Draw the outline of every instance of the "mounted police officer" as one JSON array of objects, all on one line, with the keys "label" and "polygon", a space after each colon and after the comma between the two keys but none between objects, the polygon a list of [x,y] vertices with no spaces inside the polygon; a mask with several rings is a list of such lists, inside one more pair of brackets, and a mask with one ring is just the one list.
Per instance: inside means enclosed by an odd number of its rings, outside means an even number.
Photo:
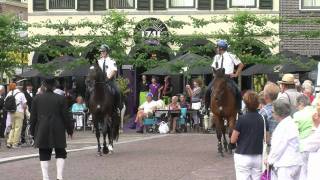
[{"label": "mounted police officer", "polygon": [[[226,78],[227,76],[229,80],[229,84],[234,90],[237,102],[237,107],[239,111],[241,108],[241,93],[237,85],[233,79],[233,78],[237,78],[240,75],[244,65],[241,61],[237,56],[233,54],[228,52],[227,50],[229,46],[227,42],[224,40],[219,40],[217,43],[217,53],[215,56],[212,64],[211,67],[216,70],[224,67]],[[210,99],[212,90],[211,88],[213,84],[212,80],[208,86],[205,99],[206,104],[206,108],[210,108]],[[235,67],[236,65],[237,67],[236,71],[234,71]]]},{"label": "mounted police officer", "polygon": [[116,84],[115,80],[117,73],[117,69],[116,62],[108,56],[111,50],[108,45],[104,44],[102,44],[99,50],[101,54],[100,55],[101,58],[97,62],[99,66],[106,75],[106,84],[110,85],[115,96],[116,108],[120,108],[118,109],[121,110],[121,102],[120,92],[118,87]]}]

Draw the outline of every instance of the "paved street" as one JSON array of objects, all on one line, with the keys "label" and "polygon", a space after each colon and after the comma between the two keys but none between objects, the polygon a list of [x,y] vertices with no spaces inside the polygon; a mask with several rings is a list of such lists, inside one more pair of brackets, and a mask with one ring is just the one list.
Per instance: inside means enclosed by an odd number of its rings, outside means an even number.
[{"label": "paved street", "polygon": [[[181,134],[157,135],[151,134],[141,135],[133,133],[126,134],[122,134],[118,142],[115,146],[115,153],[97,158],[96,154],[94,134],[79,132],[75,136],[73,140],[68,140],[68,149],[77,149],[81,151],[69,152],[64,174],[66,180],[106,180],[132,180],[136,179],[157,180],[203,180],[207,179],[220,180],[231,180],[235,179],[232,155],[227,155],[223,158],[217,154],[216,145],[216,137],[211,134]],[[41,173],[38,158],[29,158],[22,160],[18,160],[0,164],[0,179],[7,180],[19,180],[23,179],[32,180],[41,180]],[[16,156],[37,153],[36,149],[30,148],[23,148],[11,150],[2,147],[0,151],[0,159],[12,156]],[[53,157],[50,168],[50,175],[51,179],[55,179],[55,162]],[[86,147],[88,149],[80,149]]]}]

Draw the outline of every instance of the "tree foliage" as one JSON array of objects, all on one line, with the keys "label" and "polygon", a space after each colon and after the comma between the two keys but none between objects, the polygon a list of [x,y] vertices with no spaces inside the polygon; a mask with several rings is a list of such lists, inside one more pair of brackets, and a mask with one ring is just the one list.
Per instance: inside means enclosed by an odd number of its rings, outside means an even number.
[{"label": "tree foliage", "polygon": [[[211,57],[213,54],[215,45],[214,41],[218,39],[226,39],[230,45],[230,50],[238,56],[244,63],[249,64],[255,63],[274,64],[283,63],[285,59],[281,56],[271,54],[270,50],[278,45],[278,37],[310,37],[314,38],[320,35],[319,30],[314,30],[299,32],[279,32],[270,25],[275,25],[280,23],[301,24],[306,22],[302,19],[287,19],[269,15],[257,15],[247,12],[239,12],[234,15],[213,15],[210,19],[198,18],[189,15],[189,21],[180,21],[172,17],[164,22],[170,31],[166,32],[160,36],[141,37],[141,34],[135,32],[137,25],[149,27],[151,23],[147,21],[142,24],[133,19],[129,19],[126,14],[114,11],[110,11],[98,21],[92,21],[88,19],[84,19],[75,22],[73,19],[67,19],[55,21],[47,20],[43,22],[35,23],[26,25],[12,16],[0,15],[0,42],[2,47],[6,47],[0,50],[0,72],[8,72],[14,68],[23,64],[21,60],[18,56],[9,56],[10,53],[35,51],[44,56],[46,62],[57,56],[66,54],[93,60],[98,58],[99,54],[97,50],[100,44],[105,43],[111,47],[111,57],[115,59],[118,65],[129,64],[145,69],[149,69],[158,66],[171,59],[174,55],[189,52]],[[200,33],[202,29],[207,28],[211,25],[218,25],[222,23],[226,23],[230,25],[228,29],[218,30],[213,32],[207,31]],[[204,39],[211,40],[211,42],[200,46],[184,46],[200,39]],[[190,28],[194,28],[194,32],[187,36],[182,36],[176,33],[179,29]],[[32,33],[26,38],[19,37],[19,33],[28,27],[30,32],[42,32],[38,34]],[[54,43],[44,43],[47,42],[69,42],[73,44],[72,46],[58,46]],[[318,23],[320,19],[314,18],[307,21],[314,24]],[[268,44],[262,41],[267,38],[271,41]],[[46,70],[46,65],[41,65],[40,69]],[[180,49],[171,49],[170,46],[180,47]],[[200,62],[200,64],[209,64],[206,62]],[[149,42],[156,43],[151,45]],[[127,52],[131,49],[130,53]]]},{"label": "tree foliage", "polygon": [[27,63],[27,56],[25,51],[28,47],[28,41],[22,37],[22,33],[26,31],[27,26],[15,16],[2,14],[0,16],[0,74],[0,81],[3,82],[4,73],[5,74],[10,77],[14,74],[15,68],[19,67]]}]

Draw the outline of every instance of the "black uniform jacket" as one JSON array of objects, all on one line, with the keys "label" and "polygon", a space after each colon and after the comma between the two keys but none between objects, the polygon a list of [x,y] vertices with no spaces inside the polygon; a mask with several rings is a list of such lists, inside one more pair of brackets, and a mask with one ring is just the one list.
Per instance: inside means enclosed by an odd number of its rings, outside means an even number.
[{"label": "black uniform jacket", "polygon": [[67,105],[64,96],[59,95],[52,92],[45,92],[44,94],[38,95],[34,98],[32,105],[31,120],[31,128],[30,126],[31,133],[34,137],[35,143],[35,147],[40,148],[66,148],[66,131],[71,135],[73,131],[73,123],[69,115]]}]

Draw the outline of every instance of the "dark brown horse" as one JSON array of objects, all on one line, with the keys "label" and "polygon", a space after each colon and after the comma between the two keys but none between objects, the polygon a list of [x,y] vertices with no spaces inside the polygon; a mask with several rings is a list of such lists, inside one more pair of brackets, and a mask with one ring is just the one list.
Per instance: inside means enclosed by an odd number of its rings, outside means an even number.
[{"label": "dark brown horse", "polygon": [[230,154],[232,151],[231,144],[228,145],[227,140],[225,134],[228,127],[229,129],[229,139],[231,136],[232,130],[234,129],[237,113],[236,100],[234,92],[228,81],[231,81],[225,75],[224,69],[220,68],[220,69],[214,71],[215,76],[213,82],[211,97],[211,104],[210,102],[211,107],[210,108],[213,114],[213,123],[215,124],[218,141],[218,149],[219,153],[223,156],[223,149],[221,139],[223,135],[224,146],[226,153],[229,149]]},{"label": "dark brown horse", "polygon": [[[102,156],[101,150],[100,139],[100,130],[102,131],[103,137],[103,153],[106,154],[113,151],[113,141],[118,139],[119,133],[120,122],[120,118],[117,112],[115,105],[115,97],[110,86],[106,83],[105,74],[97,64],[90,67],[89,73],[86,80],[87,90],[89,97],[87,97],[87,101],[90,113],[92,114],[92,118],[95,129],[96,136],[98,145],[98,154],[96,155]],[[106,140],[106,135],[108,134],[109,145],[107,147]]]}]

